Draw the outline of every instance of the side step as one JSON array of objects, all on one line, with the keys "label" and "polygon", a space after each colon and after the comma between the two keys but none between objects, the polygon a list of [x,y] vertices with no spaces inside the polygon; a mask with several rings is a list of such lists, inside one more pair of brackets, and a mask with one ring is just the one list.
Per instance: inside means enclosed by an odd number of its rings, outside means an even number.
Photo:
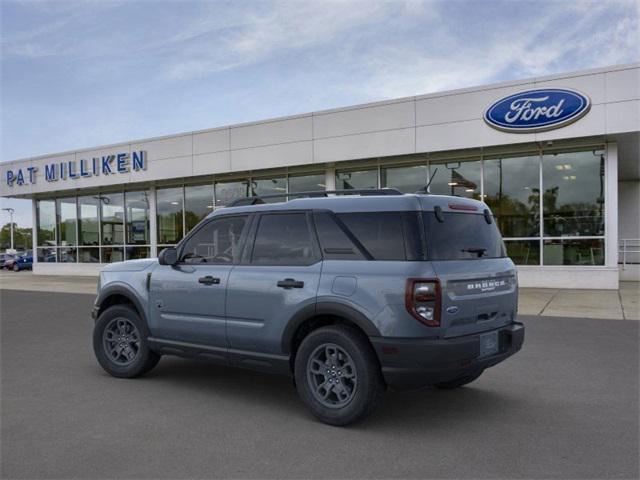
[{"label": "side step", "polygon": [[172,355],[188,358],[194,358],[212,361],[218,364],[277,374],[292,375],[290,364],[290,356],[247,351],[186,342],[149,337],[148,340],[153,350],[161,354]]}]

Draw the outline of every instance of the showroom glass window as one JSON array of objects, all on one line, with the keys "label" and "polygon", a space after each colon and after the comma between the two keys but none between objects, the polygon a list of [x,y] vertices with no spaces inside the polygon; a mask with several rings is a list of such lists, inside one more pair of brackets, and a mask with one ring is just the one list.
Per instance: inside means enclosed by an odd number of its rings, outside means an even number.
[{"label": "showroom glass window", "polygon": [[361,189],[374,189],[378,188],[378,168],[373,169],[343,172],[336,172],[336,190]]},{"label": "showroom glass window", "polygon": [[77,245],[77,212],[76,197],[56,198],[58,239],[58,247],[56,251],[57,262],[72,263],[76,261],[77,254],[75,246]]},{"label": "showroom glass window", "polygon": [[125,194],[125,226],[126,234],[125,239],[127,246],[125,247],[126,259],[149,258],[150,252],[150,222],[149,193],[146,191],[127,191]]},{"label": "showroom glass window", "polygon": [[604,253],[604,239],[591,238],[589,239],[566,238],[562,239],[544,239],[543,244],[544,265],[604,265],[605,254]]},{"label": "showroom glass window", "polygon": [[150,234],[149,203],[148,192],[144,191],[132,191],[125,193],[125,208],[126,230],[126,243],[129,245],[148,245],[150,242]]},{"label": "showroom glass window", "polygon": [[[285,193],[287,192],[287,182],[286,177],[282,177],[264,178],[263,179],[255,178],[251,179],[251,195],[255,196],[266,195],[275,195]],[[265,203],[272,203],[284,201],[287,197],[283,196],[281,197],[277,197],[265,199]]]},{"label": "showroom glass window", "polygon": [[165,188],[156,190],[157,206],[157,236],[159,245],[175,245],[183,236],[183,187],[176,187],[174,188]]},{"label": "showroom glass window", "polygon": [[78,224],[79,238],[78,261],[84,263],[96,263],[100,261],[100,254],[98,246],[100,244],[99,225],[99,198],[96,194],[95,196],[79,196],[77,201],[78,207]]},{"label": "showroom glass window", "polygon": [[36,253],[39,261],[46,261],[55,262],[57,257],[55,248],[56,242],[56,205],[54,200],[39,200],[37,203],[37,244],[39,247]]},{"label": "showroom glass window", "polygon": [[540,265],[541,258],[540,255],[540,238],[523,240],[511,240],[505,237],[504,241],[507,252],[507,256],[511,258],[516,265]]},{"label": "showroom glass window", "polygon": [[102,263],[110,263],[124,260],[124,194],[120,192],[100,195],[101,215],[101,229],[102,247],[100,251]]},{"label": "showroom glass window", "polygon": [[191,185],[185,186],[185,220],[186,232],[188,232],[210,213],[213,211],[213,197],[214,191],[212,183],[203,185]]},{"label": "showroom glass window", "polygon": [[483,197],[485,202],[491,209],[496,218],[496,222],[504,238],[508,256],[518,265],[541,265],[540,245],[541,224],[540,217],[540,156],[538,152],[516,156],[507,156],[485,157],[484,162],[484,186]]},{"label": "showroom glass window", "polygon": [[533,156],[488,158],[484,162],[484,201],[491,208],[503,237],[532,237],[536,238],[540,236],[540,174],[539,155],[531,155]]},{"label": "showroom glass window", "polygon": [[245,180],[243,181],[215,182],[215,204],[216,208],[225,206],[238,198],[247,197],[249,194],[249,182]]},{"label": "showroom glass window", "polygon": [[544,152],[542,159],[543,165],[543,265],[604,265],[605,157],[602,150],[568,152]]},{"label": "showroom glass window", "polygon": [[60,246],[75,246],[77,242],[77,214],[76,197],[68,197],[66,198],[59,198],[56,200],[57,206],[57,223],[59,235],[58,244]]},{"label": "showroom glass window", "polygon": [[37,242],[38,245],[56,245],[56,219],[55,202],[51,200],[39,200],[37,206],[37,233],[38,237]]},{"label": "showroom glass window", "polygon": [[101,229],[102,245],[124,245],[124,193],[112,193],[100,195],[101,215]]},{"label": "showroom glass window", "polygon": [[382,187],[396,188],[404,193],[414,193],[427,185],[429,178],[428,168],[425,163],[424,165],[419,165],[399,167],[387,167],[381,169],[381,183]]},{"label": "showroom glass window", "polygon": [[83,246],[99,246],[99,216],[98,212],[99,206],[99,200],[97,196],[85,196],[83,197],[78,197],[79,244]]},{"label": "showroom glass window", "polygon": [[543,154],[543,179],[544,233],[545,237],[571,236],[604,236],[604,190],[605,186],[604,171],[605,166],[604,155],[601,151],[597,152],[589,151],[585,152]]},{"label": "showroom glass window", "polygon": [[106,247],[101,247],[101,263],[111,263],[125,260],[124,259],[124,247],[114,246],[110,246]]},{"label": "showroom glass window", "polygon": [[316,173],[318,174],[296,175],[290,175],[288,179],[288,189],[289,193],[323,190],[326,189],[325,180],[326,182],[326,177],[324,173]]},{"label": "showroom glass window", "polygon": [[430,186],[430,193],[441,195],[454,195],[469,198],[480,199],[481,191],[481,161],[479,160],[450,161],[445,163],[433,162],[430,165],[430,174],[434,177]]}]

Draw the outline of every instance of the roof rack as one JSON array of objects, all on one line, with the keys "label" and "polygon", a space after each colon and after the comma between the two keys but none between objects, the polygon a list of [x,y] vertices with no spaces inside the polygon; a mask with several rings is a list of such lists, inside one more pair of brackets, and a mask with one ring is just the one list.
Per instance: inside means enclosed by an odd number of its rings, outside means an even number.
[{"label": "roof rack", "polygon": [[266,203],[263,199],[276,198],[286,198],[287,202],[291,197],[302,198],[308,198],[327,197],[331,194],[342,195],[357,195],[366,196],[387,195],[391,196],[404,195],[402,192],[394,188],[383,188],[379,189],[354,189],[332,190],[324,190],[288,193],[274,194],[246,197],[237,199],[231,202],[227,207],[248,206],[257,205]]}]

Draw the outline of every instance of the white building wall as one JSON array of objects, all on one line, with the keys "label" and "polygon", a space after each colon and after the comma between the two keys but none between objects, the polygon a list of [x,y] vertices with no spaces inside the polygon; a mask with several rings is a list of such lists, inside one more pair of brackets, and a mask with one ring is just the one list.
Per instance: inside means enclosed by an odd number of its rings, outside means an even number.
[{"label": "white building wall", "polygon": [[614,290],[618,288],[619,284],[619,275],[617,267],[592,267],[572,266],[568,267],[558,266],[532,267],[533,266],[518,266],[518,278],[520,287],[550,288],[565,289],[607,289]]},{"label": "white building wall", "polygon": [[92,263],[43,263],[42,262],[34,264],[33,273],[36,275],[61,275],[78,276],[97,277],[100,271],[106,264]]},{"label": "white building wall", "polygon": [[640,239],[640,180],[619,181],[618,213],[620,218],[619,225],[619,239]]},{"label": "white building wall", "polygon": [[[593,137],[610,141],[620,134],[640,131],[640,63],[543,77],[375,103],[163,137],[146,139],[28,159],[3,164],[0,173],[4,179],[6,169],[38,167],[37,184],[11,187],[0,181],[0,196],[29,196],[94,187],[105,187],[144,182],[146,189],[155,182],[196,176],[251,172],[255,175],[259,170],[318,164],[327,171],[327,187],[333,183],[333,171],[344,161],[406,154],[511,145],[533,142],[542,143],[572,138]],[[592,101],[591,111],[573,124],[548,132],[524,134],[507,133],[490,128],[483,120],[484,110],[496,100],[518,91],[542,87],[574,88],[588,95]],[[607,242],[606,265],[602,267],[520,267],[520,279],[523,286],[574,286],[616,288],[617,282],[618,189],[615,147],[609,145],[607,167]],[[145,171],[45,182],[44,165],[56,162],[84,159],[140,150],[146,151],[148,164]],[[37,265],[36,273],[65,272],[89,273],[97,271],[98,265]],[[152,215],[152,235],[155,235],[155,215]]]},{"label": "white building wall", "polygon": [[[535,141],[542,142],[564,139],[640,131],[640,64],[634,64],[432,94],[214,129],[135,141],[11,162],[2,166],[3,179],[6,168],[36,166],[40,177],[36,184],[8,187],[4,181],[0,183],[0,196],[16,196],[96,186],[104,187],[129,182],[140,182],[182,178],[198,175],[226,173],[397,155],[515,144]],[[514,92],[530,88],[553,86],[578,89],[591,97],[592,103],[591,112],[573,124],[548,132],[524,134],[507,133],[490,128],[483,120],[484,110],[496,100]],[[85,159],[122,152],[129,153],[145,149],[148,160],[147,171],[45,182],[44,165],[54,162]]]},{"label": "white building wall", "polygon": [[[620,220],[619,225],[619,234],[620,246],[629,250],[640,250],[640,180],[630,180],[619,182],[619,198],[618,207]],[[633,281],[640,282],[640,253],[627,251],[629,252],[625,256],[626,264],[620,266],[620,280],[625,281]],[[623,255],[621,254],[619,260],[623,262]],[[626,245],[622,245],[622,241],[625,241]]]},{"label": "white building wall", "polygon": [[[618,147],[616,143],[610,143],[606,146],[605,187],[605,232],[606,236],[605,247],[605,266],[609,268],[617,270],[618,260],[618,222],[619,218],[618,211]],[[618,288],[618,283],[616,279],[615,288]]]}]

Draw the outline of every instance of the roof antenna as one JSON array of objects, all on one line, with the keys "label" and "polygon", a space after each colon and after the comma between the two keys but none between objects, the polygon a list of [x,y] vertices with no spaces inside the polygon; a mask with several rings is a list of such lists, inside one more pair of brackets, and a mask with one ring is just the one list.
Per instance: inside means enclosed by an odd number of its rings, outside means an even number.
[{"label": "roof antenna", "polygon": [[414,193],[419,194],[429,194],[429,188],[438,170],[438,168],[436,167],[427,184],[416,192]]}]

